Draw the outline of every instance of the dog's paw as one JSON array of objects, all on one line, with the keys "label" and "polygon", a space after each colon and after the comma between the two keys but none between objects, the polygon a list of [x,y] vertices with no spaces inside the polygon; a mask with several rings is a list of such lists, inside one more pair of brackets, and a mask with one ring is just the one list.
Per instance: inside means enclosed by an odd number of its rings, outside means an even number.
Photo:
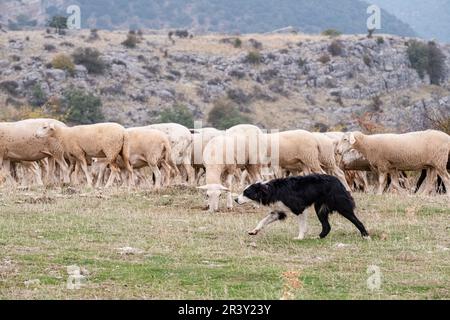
[{"label": "dog's paw", "polygon": [[363,239],[369,241],[373,240],[372,239],[369,235],[367,236],[363,236]]},{"label": "dog's paw", "polygon": [[303,234],[302,236],[294,237],[293,240],[300,241],[305,239],[305,237]]},{"label": "dog's paw", "polygon": [[251,235],[257,235],[259,231],[257,230],[251,230],[253,231],[249,231],[248,234]]}]

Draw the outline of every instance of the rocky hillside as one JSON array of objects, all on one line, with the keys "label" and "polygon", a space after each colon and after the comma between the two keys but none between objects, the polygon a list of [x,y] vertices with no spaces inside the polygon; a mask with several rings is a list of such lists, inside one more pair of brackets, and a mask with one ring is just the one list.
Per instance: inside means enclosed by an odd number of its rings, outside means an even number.
[{"label": "rocky hillside", "polygon": [[[334,28],[346,33],[366,33],[366,10],[369,4],[365,1],[355,0],[244,0],[163,0],[74,0],[2,0],[0,4],[0,21],[16,28],[21,26],[33,26],[35,20],[39,27],[50,17],[54,15],[66,15],[66,9],[69,5],[76,4],[81,7],[82,28],[117,29],[128,29],[149,28],[153,29],[176,28],[187,28],[196,32],[251,33],[262,33],[289,26],[293,26],[303,32],[310,33],[319,33],[325,29]],[[414,31],[405,23],[386,11],[383,11],[383,32],[393,34],[408,36],[414,35]]]},{"label": "rocky hillside", "polygon": [[[88,31],[73,31],[64,36],[38,31],[9,32],[0,34],[0,116],[3,121],[23,116],[23,110],[36,115],[52,115],[52,107],[68,88],[79,88],[100,98],[106,120],[116,121],[129,126],[147,124],[158,121],[160,112],[175,105],[186,105],[197,120],[206,120],[209,112],[218,101],[227,101],[255,123],[267,128],[302,128],[314,130],[356,129],[363,125],[402,131],[424,126],[422,116],[425,109],[433,109],[450,116],[450,85],[448,75],[443,79],[441,86],[430,85],[428,74],[422,80],[412,67],[406,52],[409,39],[386,35],[368,40],[365,36],[341,36],[337,38],[301,35],[248,35],[239,37],[211,35],[169,39],[165,33],[145,31],[135,49],[121,45],[128,33],[99,31],[96,38]],[[63,53],[70,57],[78,47],[95,47],[101,54],[100,59],[107,66],[103,74],[89,73],[85,66],[78,64],[70,71],[55,68],[51,63],[54,57]],[[446,55],[447,70],[450,66],[450,46],[439,45],[440,50]],[[37,91],[44,107],[24,107],[36,99]]]}]

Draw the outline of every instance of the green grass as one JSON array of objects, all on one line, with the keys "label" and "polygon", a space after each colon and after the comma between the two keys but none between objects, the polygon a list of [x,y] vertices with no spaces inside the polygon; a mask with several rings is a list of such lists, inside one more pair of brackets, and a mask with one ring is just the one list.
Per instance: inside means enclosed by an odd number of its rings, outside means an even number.
[{"label": "green grass", "polygon": [[[372,241],[364,241],[353,226],[341,216],[333,215],[331,219],[332,231],[326,239],[318,240],[320,225],[314,214],[310,213],[308,238],[303,241],[293,241],[297,230],[296,219],[290,217],[286,222],[274,224],[254,238],[246,234],[265,214],[264,210],[247,206],[212,214],[202,211],[204,196],[193,188],[175,187],[157,192],[116,190],[104,191],[85,190],[72,194],[58,190],[31,189],[26,191],[2,190],[0,199],[0,299],[112,299],[116,298],[153,299],[279,299],[283,296],[296,299],[450,299],[450,229],[449,225],[450,205],[447,197],[423,197],[390,195],[380,196],[355,194],[358,207],[357,213],[372,235]],[[84,270],[86,281],[79,290],[67,290],[67,267],[75,264]],[[372,291],[367,287],[367,267],[377,265],[382,272],[380,289]],[[128,255],[119,253],[122,247],[138,248],[140,252]],[[39,284],[24,285],[26,280],[39,279]],[[286,272],[294,272],[294,280],[286,276]]]}]

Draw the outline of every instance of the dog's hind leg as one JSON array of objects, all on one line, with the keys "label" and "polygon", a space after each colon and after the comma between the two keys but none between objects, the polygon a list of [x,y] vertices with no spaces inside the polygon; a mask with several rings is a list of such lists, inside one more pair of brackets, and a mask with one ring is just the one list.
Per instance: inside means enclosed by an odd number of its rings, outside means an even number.
[{"label": "dog's hind leg", "polygon": [[298,237],[294,238],[294,240],[303,240],[306,234],[308,228],[307,223],[307,211],[304,211],[304,212],[298,215],[299,228],[299,232]]},{"label": "dog's hind leg", "polygon": [[338,212],[350,221],[357,227],[361,234],[364,238],[370,238],[368,233],[361,221],[356,217],[353,211],[353,209],[345,208],[341,208],[337,210]]},{"label": "dog's hind leg", "polygon": [[272,212],[258,223],[254,230],[248,232],[249,235],[256,235],[266,226],[278,220],[284,220],[286,217],[286,213],[279,211],[275,211],[273,212]]},{"label": "dog's hind leg", "polygon": [[322,230],[319,236],[321,239],[326,237],[329,233],[331,229],[331,227],[328,220],[329,215],[331,211],[330,210],[325,204],[319,203],[315,203],[314,205],[315,211],[320,222],[322,226]]}]

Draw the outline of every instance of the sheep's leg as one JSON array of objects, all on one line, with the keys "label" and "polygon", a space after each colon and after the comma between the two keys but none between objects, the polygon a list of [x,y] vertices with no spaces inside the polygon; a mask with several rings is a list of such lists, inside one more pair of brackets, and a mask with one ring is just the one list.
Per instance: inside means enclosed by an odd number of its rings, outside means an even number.
[{"label": "sheep's leg", "polygon": [[[87,162],[85,158],[79,158],[76,165],[79,163],[80,163],[82,169],[85,175],[87,181],[87,185],[90,187],[92,187],[92,178],[88,169]],[[77,171],[76,169],[75,171]]]},{"label": "sheep's leg", "polygon": [[95,187],[98,188],[100,188],[103,182],[104,177],[106,169],[107,169],[107,164],[105,163],[103,163],[99,165],[97,179]]},{"label": "sheep's leg", "polygon": [[395,170],[391,172],[391,184],[393,188],[394,189],[401,193],[404,191],[406,190],[402,187],[401,186],[399,182],[399,174],[400,174],[398,170]]},{"label": "sheep's leg", "polygon": [[387,177],[387,173],[383,172],[379,172],[378,175],[378,184],[379,182],[378,188],[377,195],[382,195],[386,184]]},{"label": "sheep's leg", "polygon": [[115,181],[117,176],[120,175],[117,173],[121,171],[120,170],[115,164],[111,163],[108,165],[110,166],[110,170],[111,172],[107,182],[105,186],[105,188],[109,188]]},{"label": "sheep's leg", "polygon": [[[243,170],[245,171],[242,171],[240,177],[240,181],[239,183],[241,188],[246,186],[247,184],[246,182],[248,178],[249,174],[247,170]],[[240,170],[239,168],[238,170]]]},{"label": "sheep's leg", "polygon": [[54,159],[59,166],[60,168],[60,173],[63,179],[63,183],[65,184],[69,184],[70,182],[70,168],[64,158],[64,157],[60,156],[62,157],[55,157]]},{"label": "sheep's leg", "polygon": [[248,232],[249,235],[256,235],[264,228],[268,225],[278,220],[281,220],[285,218],[285,213],[284,213],[276,211],[268,214],[265,218],[261,220],[253,230]]},{"label": "sheep's leg", "polygon": [[149,164],[151,171],[153,174],[155,178],[154,188],[159,189],[161,188],[161,172],[158,167],[157,165],[151,165]]},{"label": "sheep's leg", "polygon": [[35,178],[35,180],[38,186],[43,186],[44,184],[42,180],[39,164],[36,162],[32,162],[30,166],[29,165],[29,169],[34,176]]},{"label": "sheep's leg", "polygon": [[234,175],[232,174],[228,174],[226,181],[226,185],[225,186],[230,190],[228,191],[227,192],[227,197],[226,204],[228,209],[232,209],[233,207],[232,191],[231,193],[233,181]]},{"label": "sheep's leg", "polygon": [[188,185],[193,185],[195,182],[194,172],[194,168],[188,163],[185,162],[183,165],[184,168],[186,172],[187,177],[186,177]]},{"label": "sheep's leg", "polygon": [[437,173],[441,178],[446,190],[447,190],[447,194],[450,198],[450,175],[447,171],[445,165],[444,168],[437,168]]},{"label": "sheep's leg", "polygon": [[345,174],[344,173],[340,168],[336,166],[333,170],[333,174],[341,181],[344,186],[346,190],[350,192],[351,190],[351,189],[347,182],[345,178]]},{"label": "sheep's leg", "polygon": [[419,194],[423,195],[427,195],[433,192],[436,179],[437,179],[437,173],[435,168],[429,168],[431,169],[427,169],[426,177],[418,191]]},{"label": "sheep's leg", "polygon": [[250,183],[255,183],[256,181],[260,181],[262,180],[260,172],[260,168],[259,165],[250,165],[246,166],[246,169],[250,178]]},{"label": "sheep's leg", "polygon": [[293,239],[298,240],[303,240],[307,232],[308,227],[307,222],[307,211],[302,212],[304,213],[299,214],[297,218],[298,218],[299,228],[299,233],[297,237]]}]

